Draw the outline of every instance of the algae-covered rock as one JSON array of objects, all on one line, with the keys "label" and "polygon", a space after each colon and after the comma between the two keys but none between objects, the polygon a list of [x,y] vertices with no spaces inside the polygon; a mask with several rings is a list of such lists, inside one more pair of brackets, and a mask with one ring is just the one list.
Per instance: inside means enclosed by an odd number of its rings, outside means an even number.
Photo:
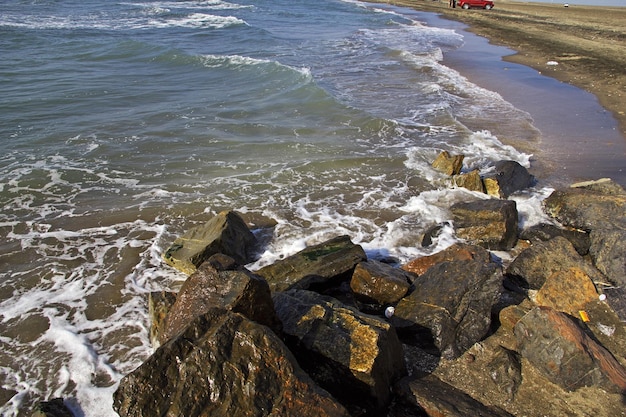
[{"label": "algae-covered rock", "polygon": [[340,236],[316,245],[308,247],[301,251],[291,256],[259,269],[256,273],[266,279],[272,291],[282,291],[294,288],[307,289],[313,286],[322,286],[330,285],[338,279],[349,279],[358,263],[366,260],[367,256],[361,246],[353,244],[348,236]]},{"label": "algae-covered rock", "polygon": [[214,254],[223,253],[233,258],[238,263],[243,265],[253,261],[257,244],[257,240],[240,216],[233,211],[225,211],[220,213],[203,225],[193,228],[180,237],[176,239],[163,255],[165,262],[189,276],[205,261]]}]

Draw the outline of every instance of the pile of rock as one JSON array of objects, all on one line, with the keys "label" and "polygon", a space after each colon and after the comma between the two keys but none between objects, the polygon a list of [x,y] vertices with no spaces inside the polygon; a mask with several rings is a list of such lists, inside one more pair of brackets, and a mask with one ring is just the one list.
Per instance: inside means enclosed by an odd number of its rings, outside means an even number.
[{"label": "pile of rock", "polygon": [[[625,416],[626,405],[626,333],[623,288],[626,278],[626,192],[612,181],[604,180],[554,192],[545,202],[545,209],[556,221],[519,232],[515,202],[501,199],[482,199],[452,206],[454,230],[465,241],[433,255],[416,259],[400,267],[367,258],[361,247],[342,235],[253,272],[240,265],[250,262],[256,244],[254,236],[235,212],[225,212],[177,240],[164,256],[168,263],[191,274],[178,294],[154,293],[149,297],[155,353],[135,371],[123,378],[114,396],[114,407],[122,417],[166,415],[301,416]],[[520,253],[506,266],[488,250],[509,250],[513,248]]]}]

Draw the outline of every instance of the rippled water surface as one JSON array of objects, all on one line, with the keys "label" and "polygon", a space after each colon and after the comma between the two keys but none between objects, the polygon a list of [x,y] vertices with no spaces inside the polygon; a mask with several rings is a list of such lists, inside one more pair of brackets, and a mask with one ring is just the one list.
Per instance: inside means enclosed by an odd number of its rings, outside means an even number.
[{"label": "rippled water surface", "polygon": [[[79,416],[113,416],[111,395],[121,377],[136,367],[150,354],[146,298],[147,292],[175,287],[184,277],[164,265],[159,255],[181,233],[224,209],[235,209],[256,226],[268,218],[277,222],[273,238],[251,270],[337,234],[347,234],[373,257],[390,255],[403,260],[426,252],[418,243],[425,228],[449,218],[448,205],[467,197],[468,191],[448,189],[446,179],[429,166],[440,150],[466,154],[465,168],[487,171],[497,159],[513,159],[529,167],[531,155],[517,150],[500,138],[509,136],[532,145],[538,136],[529,115],[442,64],[442,56],[463,46],[463,36],[451,29],[436,28],[399,9],[348,1],[120,1],[24,0],[4,4],[0,19],[0,138],[3,151],[0,156],[0,378],[3,416],[30,415],[28,408],[36,401],[64,396]],[[520,196],[520,208],[532,207],[546,190]],[[447,230],[431,251],[449,244],[454,238]]]}]

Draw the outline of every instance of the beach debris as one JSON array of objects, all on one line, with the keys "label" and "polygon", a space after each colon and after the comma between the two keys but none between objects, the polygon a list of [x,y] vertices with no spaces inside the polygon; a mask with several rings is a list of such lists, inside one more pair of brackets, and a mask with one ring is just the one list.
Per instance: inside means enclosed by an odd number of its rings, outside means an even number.
[{"label": "beach debris", "polygon": [[545,63],[547,64],[545,65],[552,66],[557,66],[560,64],[556,61],[549,61]]}]

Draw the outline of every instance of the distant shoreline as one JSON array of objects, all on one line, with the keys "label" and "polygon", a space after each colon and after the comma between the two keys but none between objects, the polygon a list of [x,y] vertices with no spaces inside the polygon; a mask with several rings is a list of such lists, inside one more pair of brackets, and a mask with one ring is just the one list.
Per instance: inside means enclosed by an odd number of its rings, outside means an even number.
[{"label": "distant shoreline", "polygon": [[503,58],[507,61],[521,64],[535,69],[545,75],[573,85],[594,94],[602,106],[612,113],[618,122],[621,135],[626,142],[626,25],[626,7],[588,6],[563,7],[563,1],[557,4],[547,3],[496,0],[494,10],[465,10],[457,8],[450,8],[446,0],[389,0],[384,3],[440,14],[447,18],[459,21],[469,25],[468,31],[488,38],[490,42],[513,49],[518,53]]}]

